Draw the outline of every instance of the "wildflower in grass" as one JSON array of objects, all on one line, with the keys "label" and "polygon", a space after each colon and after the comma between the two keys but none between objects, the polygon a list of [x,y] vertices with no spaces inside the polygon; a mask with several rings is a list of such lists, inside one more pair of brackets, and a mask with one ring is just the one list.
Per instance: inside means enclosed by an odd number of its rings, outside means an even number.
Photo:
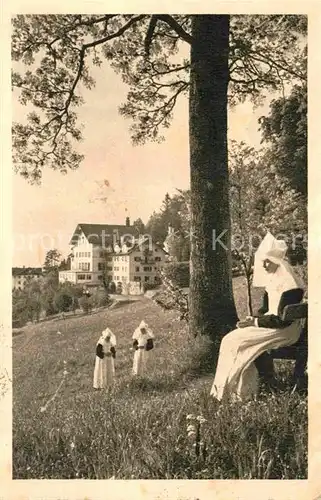
[{"label": "wildflower in grass", "polygon": [[199,416],[197,416],[196,419],[200,424],[202,424],[206,422],[207,420],[201,415]]},{"label": "wildflower in grass", "polygon": [[75,447],[75,443],[72,441],[70,444],[70,448],[73,450]]},{"label": "wildflower in grass", "polygon": [[186,416],[186,420],[190,420],[194,419],[194,415],[193,414],[189,414]]}]

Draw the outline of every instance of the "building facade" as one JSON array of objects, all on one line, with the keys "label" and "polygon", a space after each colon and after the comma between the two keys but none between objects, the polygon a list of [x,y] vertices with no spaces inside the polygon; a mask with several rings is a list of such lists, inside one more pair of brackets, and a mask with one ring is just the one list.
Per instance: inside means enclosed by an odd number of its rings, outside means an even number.
[{"label": "building facade", "polygon": [[140,235],[134,226],[130,226],[128,217],[125,225],[79,224],[75,230],[70,242],[71,248],[71,262],[70,271],[59,271],[59,282],[67,281],[89,287],[96,287],[102,285],[104,281],[112,282],[126,294],[139,293],[143,291],[143,283],[154,284],[159,282],[159,273],[165,263],[166,253],[162,247],[157,245],[146,235]]},{"label": "building facade", "polygon": [[20,267],[12,267],[12,290],[23,290],[26,285],[32,281],[39,280],[42,278],[43,273],[42,268]]}]

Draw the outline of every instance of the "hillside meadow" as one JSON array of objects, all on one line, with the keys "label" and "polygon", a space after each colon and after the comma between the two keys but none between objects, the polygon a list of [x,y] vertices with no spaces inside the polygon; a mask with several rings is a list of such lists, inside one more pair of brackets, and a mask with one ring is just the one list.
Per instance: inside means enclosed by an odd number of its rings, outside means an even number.
[{"label": "hillside meadow", "polygon": [[[217,347],[207,339],[189,337],[186,323],[178,321],[176,312],[162,310],[147,297],[131,303],[123,303],[119,308],[98,310],[87,316],[82,315],[49,321],[27,326],[13,338],[13,478],[18,479],[192,479],[305,479],[307,475],[307,397],[291,389],[290,380],[291,362],[281,362],[277,367],[280,387],[276,393],[261,393],[257,401],[220,405],[209,396],[215,369],[214,354]],[[96,343],[102,330],[108,325],[117,336],[116,381],[113,390],[93,391],[92,384]],[[133,352],[131,348],[131,334],[142,319],[149,323],[156,337],[152,371],[143,380],[134,380],[131,375]],[[234,283],[236,302],[240,316],[246,315],[245,285],[242,278],[235,278]]]}]

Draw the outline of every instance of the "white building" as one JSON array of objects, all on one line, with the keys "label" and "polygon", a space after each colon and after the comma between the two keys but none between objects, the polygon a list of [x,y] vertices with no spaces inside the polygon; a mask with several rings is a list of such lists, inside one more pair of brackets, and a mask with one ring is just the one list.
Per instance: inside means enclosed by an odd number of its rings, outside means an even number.
[{"label": "white building", "polygon": [[98,286],[103,284],[104,277],[110,282],[114,282],[117,287],[121,286],[123,293],[141,293],[143,283],[155,284],[159,282],[159,272],[164,265],[166,253],[163,248],[152,242],[151,238],[146,235],[139,235],[135,227],[130,225],[128,217],[125,225],[78,224],[70,241],[71,249],[71,270],[59,272],[59,282],[67,281],[87,286]]},{"label": "white building", "polygon": [[42,273],[42,268],[20,267],[12,267],[12,290],[22,290],[26,284],[36,280],[40,280],[42,276],[43,272]]}]

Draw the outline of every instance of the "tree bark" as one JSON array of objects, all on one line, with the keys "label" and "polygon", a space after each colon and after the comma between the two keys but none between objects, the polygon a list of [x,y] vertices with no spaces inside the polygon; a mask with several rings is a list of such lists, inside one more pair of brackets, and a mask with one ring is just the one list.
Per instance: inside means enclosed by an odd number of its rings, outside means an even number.
[{"label": "tree bark", "polygon": [[190,90],[189,126],[190,138],[191,198],[191,271],[189,304],[190,330],[193,335],[204,334],[214,338],[220,337],[235,327],[238,320],[232,290],[231,233],[229,198],[228,162],[227,147],[227,95],[229,76],[228,64],[229,50],[229,15],[199,15],[192,18],[192,32]]}]

